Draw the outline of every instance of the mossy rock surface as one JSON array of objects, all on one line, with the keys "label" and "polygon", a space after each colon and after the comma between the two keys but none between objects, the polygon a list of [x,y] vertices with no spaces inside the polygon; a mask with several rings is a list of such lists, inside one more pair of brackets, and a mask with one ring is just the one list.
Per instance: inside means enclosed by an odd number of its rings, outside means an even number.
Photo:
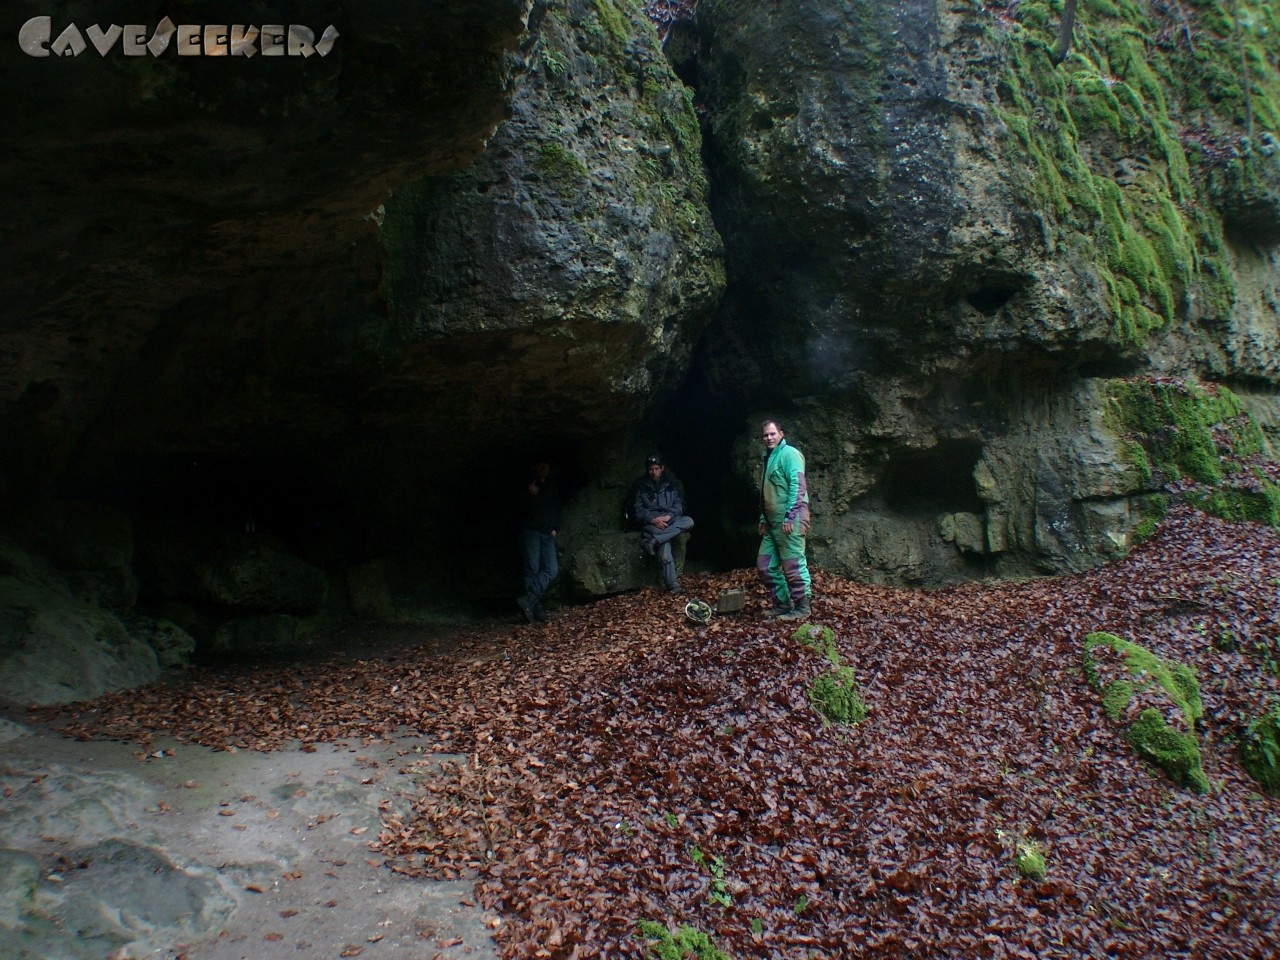
[{"label": "mossy rock surface", "polygon": [[1280,527],[1280,486],[1260,477],[1257,482],[1257,489],[1243,489],[1236,487],[1222,487],[1205,494],[1189,494],[1187,499],[1195,508],[1230,521],[1260,523],[1273,527]]},{"label": "mossy rock surface", "polygon": [[1198,384],[1186,381],[1133,378],[1107,381],[1107,407],[1104,419],[1108,425],[1138,445],[1131,458],[1155,479],[1176,480],[1186,478],[1207,483],[1219,483],[1227,474],[1223,459],[1255,456],[1263,450],[1262,434],[1256,423],[1244,413],[1238,397],[1226,387]]},{"label": "mossy rock surface", "polygon": [[[1191,506],[1223,519],[1280,526],[1280,487],[1268,477],[1264,455],[1266,444],[1260,425],[1244,411],[1239,396],[1223,386],[1172,379],[1130,378],[1107,380],[1103,424],[1118,435],[1130,466],[1147,488],[1177,489]],[[1144,537],[1149,534],[1164,511],[1164,503],[1152,502],[1143,510]]]},{"label": "mossy rock surface", "polygon": [[1240,742],[1241,761],[1246,771],[1271,796],[1280,796],[1280,704],[1276,704],[1269,711],[1252,720]]},{"label": "mossy rock surface", "polygon": [[1199,793],[1208,793],[1209,783],[1203,771],[1198,742],[1194,735],[1180,732],[1155,708],[1144,709],[1126,731],[1126,738],[1140,756],[1165,771],[1174,781]]},{"label": "mossy rock surface", "polygon": [[1140,645],[1105,632],[1097,632],[1085,637],[1082,667],[1089,686],[1101,696],[1103,707],[1109,719],[1120,726],[1126,739],[1142,758],[1161,769],[1174,781],[1199,793],[1208,792],[1209,784],[1203,771],[1196,727],[1203,714],[1203,705],[1196,675],[1190,667],[1180,663],[1165,661]]},{"label": "mossy rock surface", "polygon": [[1236,292],[1227,264],[1231,235],[1269,244],[1280,234],[1280,181],[1275,134],[1280,123],[1280,74],[1274,67],[1280,22],[1275,3],[1260,2],[1182,4],[1175,19],[1167,8],[1126,0],[1082,0],[1068,60],[1055,66],[1051,54],[1062,14],[1060,0],[1023,0],[1010,30],[992,30],[1012,69],[1000,92],[999,114],[1009,130],[1008,147],[1029,159],[1022,187],[1069,247],[1094,228],[1098,273],[1118,341],[1137,344],[1180,319],[1193,297],[1218,316],[1229,312]]},{"label": "mossy rock surface", "polygon": [[866,719],[867,709],[862,698],[861,689],[852,668],[847,666],[839,666],[823,672],[815,678],[808,691],[808,697],[811,703],[828,721],[839,724],[854,725]]}]

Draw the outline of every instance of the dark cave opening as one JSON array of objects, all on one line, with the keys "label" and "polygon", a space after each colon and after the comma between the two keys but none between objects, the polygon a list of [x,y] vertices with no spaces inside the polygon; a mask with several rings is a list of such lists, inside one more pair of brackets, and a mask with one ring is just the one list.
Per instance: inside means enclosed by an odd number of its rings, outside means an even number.
[{"label": "dark cave opening", "polygon": [[966,295],[966,302],[983,314],[989,316],[993,316],[1015,296],[1020,292],[1019,288],[1005,285],[992,285],[982,287]]},{"label": "dark cave opening", "polygon": [[742,405],[715,392],[706,382],[696,367],[676,394],[662,408],[648,432],[658,439],[672,469],[684,485],[687,511],[697,524],[689,540],[689,562],[701,570],[719,571],[749,566],[754,562],[754,531],[759,509],[755,491],[735,469],[734,446],[750,428]]},{"label": "dark cave opening", "polygon": [[193,452],[122,456],[84,472],[66,493],[118,509],[132,519],[135,530],[141,608],[166,600],[149,580],[149,556],[164,555],[164,548],[178,542],[215,543],[231,538],[267,538],[326,573],[339,587],[349,572],[369,563],[389,560],[403,568],[414,589],[439,598],[441,607],[481,616],[509,613],[510,600],[521,592],[518,544],[520,501],[534,462],[544,459],[554,466],[563,499],[567,502],[581,489],[593,464],[583,461],[583,447],[570,438],[550,437],[471,447],[436,438],[394,444],[376,458],[333,447],[287,454]]},{"label": "dark cave opening", "polygon": [[902,514],[911,515],[965,512],[981,513],[984,508],[974,478],[974,471],[983,450],[981,442],[966,440],[948,440],[926,450],[901,452],[893,456],[877,488],[888,508]]}]

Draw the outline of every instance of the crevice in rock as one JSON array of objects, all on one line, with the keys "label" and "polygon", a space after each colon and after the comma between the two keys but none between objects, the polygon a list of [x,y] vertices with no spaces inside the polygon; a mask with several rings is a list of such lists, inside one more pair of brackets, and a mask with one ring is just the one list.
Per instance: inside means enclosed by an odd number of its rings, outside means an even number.
[{"label": "crevice in rock", "polygon": [[1141,369],[1141,365],[1135,361],[1127,361],[1123,359],[1114,357],[1092,359],[1080,364],[1076,370],[1081,379],[1092,379],[1097,378],[1106,379],[1121,378],[1134,375]]}]

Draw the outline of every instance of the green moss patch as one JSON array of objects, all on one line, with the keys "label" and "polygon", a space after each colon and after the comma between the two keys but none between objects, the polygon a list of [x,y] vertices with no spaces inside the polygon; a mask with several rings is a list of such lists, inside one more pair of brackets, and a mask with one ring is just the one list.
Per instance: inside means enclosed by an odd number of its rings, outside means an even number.
[{"label": "green moss patch", "polygon": [[[1132,378],[1108,380],[1105,385],[1106,405],[1103,424],[1118,435],[1122,452],[1142,486],[1180,491],[1187,503],[1207,513],[1232,521],[1252,521],[1280,527],[1280,488],[1263,469],[1264,438],[1258,424],[1243,411],[1238,397],[1225,387],[1171,379]],[[1168,504],[1152,498],[1143,508],[1141,521],[1148,536]]]},{"label": "green moss patch", "polygon": [[804,624],[792,633],[792,639],[802,645],[815,650],[830,658],[834,656],[838,660],[838,654],[835,650],[835,635],[833,630],[829,627],[812,624]]},{"label": "green moss patch", "polygon": [[1189,503],[1209,514],[1233,521],[1262,523],[1274,527],[1280,527],[1280,486],[1258,475],[1258,489],[1220,488],[1206,494],[1191,493],[1186,497]]},{"label": "green moss patch", "polygon": [[1210,314],[1227,315],[1235,296],[1227,262],[1226,228],[1280,230],[1280,161],[1272,148],[1280,125],[1280,72],[1273,67],[1280,52],[1280,17],[1273,3],[1243,0],[1234,5],[1238,19],[1221,2],[1186,2],[1179,9],[1129,0],[1081,0],[1070,57],[1057,67],[1050,57],[1061,15],[1061,0],[1022,0],[1011,19],[990,25],[991,40],[1008,60],[1000,76],[998,114],[1008,131],[1007,148],[1020,159],[1010,169],[1027,171],[1021,185],[1031,208],[1042,211],[1063,252],[1089,259],[1096,267],[1118,341],[1135,344],[1175,320],[1192,294]]},{"label": "green moss patch", "polygon": [[625,46],[630,36],[630,29],[627,19],[621,11],[618,4],[619,0],[593,0],[593,4],[598,20],[605,31],[618,46]]},{"label": "green moss patch", "polygon": [[707,934],[687,925],[681,925],[674,933],[664,925],[655,921],[641,921],[638,927],[638,935],[646,942],[647,956],[659,960],[729,960],[728,955],[717,948]]},{"label": "green moss patch", "polygon": [[1105,386],[1108,404],[1103,421],[1132,444],[1131,459],[1137,468],[1168,482],[1187,478],[1206,483],[1219,483],[1227,475],[1223,460],[1236,460],[1260,454],[1263,443],[1261,431],[1253,420],[1243,413],[1238,397],[1225,387],[1201,385],[1183,381],[1136,378],[1109,380]]},{"label": "green moss patch", "polygon": [[585,165],[574,153],[562,145],[555,143],[547,143],[542,146],[539,152],[537,164],[539,170],[554,180],[579,184],[586,179],[587,171]]},{"label": "green moss patch", "polygon": [[1151,538],[1168,511],[1168,497],[1161,494],[1155,494],[1150,496],[1136,498],[1130,503],[1137,520],[1132,536],[1135,543],[1142,543]]},{"label": "green moss patch", "polygon": [[1195,672],[1187,665],[1165,661],[1141,646],[1106,632],[1095,632],[1085,638],[1083,657],[1084,674],[1089,686],[1101,695],[1104,709],[1108,717],[1124,729],[1125,738],[1141,757],[1164,771],[1177,783],[1200,793],[1208,792],[1209,784],[1202,767],[1196,725],[1204,712]]},{"label": "green moss patch", "polygon": [[808,692],[809,701],[829,722],[847,725],[855,725],[867,717],[867,709],[861,695],[861,690],[852,667],[840,666],[827,671],[815,678]]},{"label": "green moss patch", "polygon": [[1265,791],[1273,796],[1280,796],[1280,704],[1277,704],[1249,724],[1240,742],[1240,758],[1246,771]]},{"label": "green moss patch", "polygon": [[1039,845],[1032,841],[1020,838],[1015,844],[1014,857],[1014,864],[1020,875],[1026,878],[1037,882],[1043,880],[1047,873],[1047,865],[1045,855]]},{"label": "green moss patch", "polygon": [[868,713],[854,670],[843,662],[836,648],[834,631],[829,627],[805,624],[792,633],[792,640],[824,654],[831,667],[814,678],[807,693],[809,701],[829,722],[853,726],[865,719]]}]

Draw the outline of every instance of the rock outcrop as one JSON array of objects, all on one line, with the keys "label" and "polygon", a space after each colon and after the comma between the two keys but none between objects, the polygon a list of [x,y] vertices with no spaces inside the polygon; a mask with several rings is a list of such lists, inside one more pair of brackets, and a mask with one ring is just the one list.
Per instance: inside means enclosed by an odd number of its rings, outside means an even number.
[{"label": "rock outcrop", "polygon": [[[0,354],[0,441],[24,456],[5,460],[0,489],[25,508],[61,491],[115,506],[148,533],[137,563],[97,570],[97,603],[123,613],[140,607],[179,620],[207,653],[298,649],[308,645],[317,619],[354,608],[421,615],[444,590],[456,602],[508,591],[516,566],[491,546],[509,538],[505,477],[528,456],[554,456],[574,473],[579,441],[630,428],[647,407],[675,390],[724,286],[720,241],[711,221],[693,99],[664,58],[654,28],[632,3],[613,0],[455,0],[342,12],[329,53],[305,58],[124,56],[123,50],[37,58],[9,50],[0,104],[22,149],[6,159],[5,204],[19,225],[4,243],[5,348]],[[35,539],[23,543],[50,554],[111,544],[110,530],[77,536],[48,527]],[[336,13],[319,3],[254,13],[321,31]],[[54,35],[79,19],[84,31],[91,13],[74,4],[50,12]],[[136,14],[154,33],[167,11],[149,4]],[[401,596],[378,601],[397,582]]]},{"label": "rock outcrop", "polygon": [[[620,504],[651,443],[671,454],[697,520],[692,562],[744,567],[753,551],[758,418],[775,415],[807,457],[814,512],[812,563],[871,581],[922,583],[1083,569],[1124,553],[1154,521],[1173,473],[1140,462],[1177,423],[1127,424],[1116,403],[1157,383],[1194,402],[1222,395],[1237,413],[1198,417],[1253,501],[1197,490],[1198,502],[1264,520],[1276,513],[1277,477],[1262,462],[1280,437],[1280,72],[1280,14],[1265,3],[1086,4],[1065,63],[1053,63],[1057,3],[701,0],[696,31],[677,4],[660,4],[669,57],[635,0],[450,0],[335,12],[321,3],[258,7],[262,16],[340,33],[325,57],[29,57],[13,48],[0,60],[0,107],[15,148],[0,163],[1,196],[15,226],[1,241],[0,416],[0,494],[13,504],[3,530],[56,574],[40,586],[179,650],[136,616],[177,622],[205,653],[306,649],[327,617],[423,619],[518,593],[513,507],[527,461],[555,461],[567,500],[561,543],[565,594],[595,595],[642,586],[652,574],[619,524]],[[1231,443],[1240,417],[1251,418],[1249,463]],[[95,15],[80,3],[49,9],[58,25]],[[93,504],[22,525],[47,502]],[[166,10],[147,2],[137,17],[157,24]]]},{"label": "rock outcrop", "polygon": [[194,641],[173,623],[145,618],[125,618],[87,599],[73,572],[69,578],[39,556],[31,556],[10,539],[0,536],[0,701],[17,704],[50,704],[88,698],[157,680],[163,667],[183,667],[194,649]]},{"label": "rock outcrop", "polygon": [[383,289],[402,355],[385,397],[390,410],[426,396],[436,417],[494,437],[594,436],[629,425],[662,389],[670,392],[687,368],[693,342],[711,315],[723,285],[719,237],[711,223],[692,92],[676,81],[649,26],[629,4],[573,0],[540,8],[521,51],[528,70],[517,80],[509,118],[499,127],[483,155],[462,174],[420,181],[396,191],[379,213],[380,235],[389,259]]},{"label": "rock outcrop", "polygon": [[[25,452],[20,464],[7,465],[6,477],[27,488],[89,469],[98,487],[134,483],[166,459],[259,458],[272,449],[299,456],[316,440],[337,445],[359,411],[351,407],[384,359],[377,284],[381,255],[370,216],[393,188],[417,177],[460,169],[476,156],[503,116],[518,38],[525,32],[529,0],[448,0],[431,4],[396,3],[342,10],[333,47],[326,56],[125,56],[119,46],[103,56],[91,47],[77,57],[28,58],[10,36],[1,63],[0,106],[10,142],[22,145],[5,156],[0,196],[13,224],[2,242],[5,350],[0,355],[0,443]],[[305,24],[319,35],[337,15],[331,5],[307,2],[254,7],[257,23]],[[85,31],[103,12],[82,3],[49,7],[55,34],[71,24]],[[170,11],[163,3],[145,2],[129,9],[150,36]]]},{"label": "rock outcrop", "polygon": [[[1274,397],[1277,358],[1274,107],[1253,101],[1254,138],[1244,138],[1238,35],[1215,4],[1188,12],[1184,23],[1130,4],[1082,13],[1071,58],[1059,67],[1049,59],[1057,20],[1049,4],[740,4],[703,2],[703,74],[717,219],[726,241],[729,292],[702,366],[717,390],[790,422],[792,439],[806,453],[814,500],[814,561],[855,576],[922,584],[976,575],[1079,569],[1126,551],[1143,514],[1133,500],[1149,492],[1126,466],[1120,437],[1103,422],[1107,377],[1166,373],[1243,383]],[[1254,85],[1275,92],[1273,14],[1259,5],[1240,4]],[[745,439],[737,456],[744,482],[755,481]]]}]

